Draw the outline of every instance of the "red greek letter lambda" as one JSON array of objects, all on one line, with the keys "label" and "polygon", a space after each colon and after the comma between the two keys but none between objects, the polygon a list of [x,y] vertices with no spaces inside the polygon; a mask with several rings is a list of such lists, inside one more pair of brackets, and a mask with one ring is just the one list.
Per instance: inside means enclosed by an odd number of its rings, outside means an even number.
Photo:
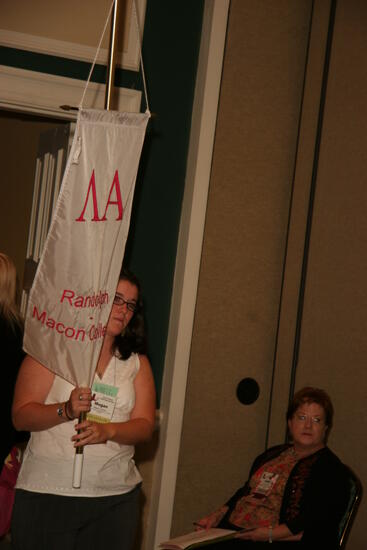
[{"label": "red greek letter lambda", "polygon": [[95,179],[95,173],[94,169],[93,169],[91,177],[88,188],[86,199],[84,205],[84,207],[80,215],[75,221],[79,222],[84,221],[82,222],[86,221],[84,218],[84,214],[86,210],[89,198],[90,190],[92,189],[93,210],[94,214],[92,221],[101,221],[98,214],[98,208],[96,192]]},{"label": "red greek letter lambda", "polygon": [[[121,195],[120,185],[118,175],[118,171],[116,170],[109,194],[108,199],[105,210],[104,215],[101,219],[101,221],[106,221],[106,214],[109,206],[114,204],[118,206],[118,216],[115,221],[121,220],[123,215],[123,209]],[[114,187],[116,194],[116,200],[112,201],[111,197]]]}]

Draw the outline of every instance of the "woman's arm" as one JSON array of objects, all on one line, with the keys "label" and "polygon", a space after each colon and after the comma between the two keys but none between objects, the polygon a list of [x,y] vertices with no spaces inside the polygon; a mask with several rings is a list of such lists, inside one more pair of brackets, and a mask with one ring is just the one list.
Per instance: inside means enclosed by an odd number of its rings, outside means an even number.
[{"label": "woman's arm", "polygon": [[[55,374],[41,364],[30,356],[26,356],[21,365],[15,388],[12,410],[12,418],[15,428],[19,431],[41,431],[62,423],[69,420],[65,414],[65,403],[59,403],[45,405],[45,401],[53,383]],[[90,405],[91,393],[89,388],[75,388],[71,393],[68,404],[68,414],[74,418],[78,417],[80,412],[90,410]],[[57,410],[63,405],[63,415],[59,416]],[[81,394],[84,396],[82,401],[78,398]]]},{"label": "woman's arm", "polygon": [[77,430],[83,430],[78,434],[74,435],[72,439],[76,447],[93,444],[104,443],[109,440],[122,444],[132,445],[149,440],[153,434],[155,422],[155,406],[156,400],[153,376],[147,356],[139,356],[140,364],[140,368],[134,381],[135,393],[135,405],[129,420],[125,422],[96,423],[88,420],[75,426]]},{"label": "woman's arm", "polygon": [[262,527],[251,530],[247,532],[239,533],[236,538],[240,538],[246,540],[261,542],[270,542],[270,538],[273,541],[297,541],[301,540],[303,533],[298,533],[297,535],[293,535],[292,533],[286,525],[287,524],[280,524],[271,529],[268,527]]}]

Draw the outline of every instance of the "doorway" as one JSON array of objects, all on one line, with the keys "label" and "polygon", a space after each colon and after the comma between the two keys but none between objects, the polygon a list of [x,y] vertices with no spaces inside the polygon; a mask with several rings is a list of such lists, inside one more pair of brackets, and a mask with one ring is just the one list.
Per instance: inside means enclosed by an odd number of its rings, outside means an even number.
[{"label": "doorway", "polygon": [[70,122],[64,120],[32,115],[11,111],[0,111],[0,161],[2,169],[2,178],[0,184],[0,251],[5,253],[12,258],[16,266],[20,289],[23,285],[24,272],[30,220],[31,216],[36,164],[41,135],[63,125],[68,126]]}]

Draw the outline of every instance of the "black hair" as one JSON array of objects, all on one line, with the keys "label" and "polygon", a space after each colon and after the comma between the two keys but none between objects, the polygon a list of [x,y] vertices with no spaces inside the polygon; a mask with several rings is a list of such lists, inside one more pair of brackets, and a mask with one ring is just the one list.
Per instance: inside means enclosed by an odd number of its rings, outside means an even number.
[{"label": "black hair", "polygon": [[129,358],[132,353],[145,354],[147,353],[147,348],[145,326],[143,312],[143,306],[141,292],[141,286],[137,277],[125,267],[122,267],[118,281],[125,280],[136,286],[138,293],[136,309],[130,321],[124,330],[123,333],[115,337],[114,344],[114,350],[121,359],[125,360]]}]

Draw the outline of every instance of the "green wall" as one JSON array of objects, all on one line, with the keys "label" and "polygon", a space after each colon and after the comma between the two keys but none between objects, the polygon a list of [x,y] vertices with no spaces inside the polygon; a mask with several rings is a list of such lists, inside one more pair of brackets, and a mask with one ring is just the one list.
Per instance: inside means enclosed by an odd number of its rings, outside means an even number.
[{"label": "green wall", "polygon": [[137,188],[136,200],[126,258],[135,272],[141,277],[145,290],[150,355],[158,389],[160,393],[168,325],[182,199],[184,187],[188,144],[204,2],[200,0],[191,0],[183,2],[174,2],[166,0],[148,0],[144,36],[143,58],[148,86],[148,94],[151,110],[154,114],[146,139]]}]

